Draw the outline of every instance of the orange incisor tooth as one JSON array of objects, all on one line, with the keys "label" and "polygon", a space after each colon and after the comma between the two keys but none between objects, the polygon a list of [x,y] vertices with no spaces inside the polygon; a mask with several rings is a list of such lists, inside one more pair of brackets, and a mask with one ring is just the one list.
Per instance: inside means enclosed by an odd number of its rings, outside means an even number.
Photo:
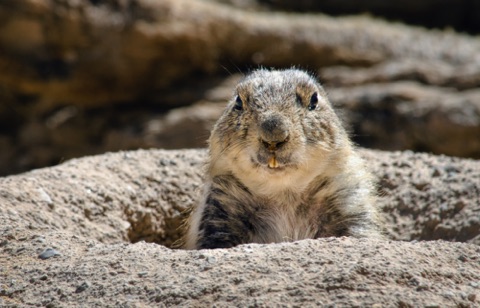
[{"label": "orange incisor tooth", "polygon": [[275,157],[276,156],[271,156],[268,162],[269,169],[270,168],[276,168],[278,167],[278,163]]}]

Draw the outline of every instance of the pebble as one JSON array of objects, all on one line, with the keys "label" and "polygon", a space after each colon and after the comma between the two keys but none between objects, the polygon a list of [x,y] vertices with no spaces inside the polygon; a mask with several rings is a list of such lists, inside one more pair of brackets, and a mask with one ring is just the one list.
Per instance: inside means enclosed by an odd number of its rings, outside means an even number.
[{"label": "pebble", "polygon": [[86,281],[84,282],[76,288],[75,293],[80,293],[84,291],[88,288],[90,287],[90,282]]},{"label": "pebble", "polygon": [[46,191],[42,188],[37,188],[37,192],[39,193],[41,199],[49,205],[53,204],[53,202],[51,198]]},{"label": "pebble", "polygon": [[464,255],[463,254],[459,256],[458,259],[459,260],[463,262],[467,262],[468,260],[468,258]]},{"label": "pebble", "polygon": [[46,242],[46,239],[44,237],[40,236],[36,237],[35,236],[34,240],[36,243],[40,243],[42,244]]},{"label": "pebble", "polygon": [[474,302],[476,301],[476,294],[472,293],[467,296],[467,297],[469,301]]},{"label": "pebble", "polygon": [[60,256],[61,254],[57,250],[50,248],[48,248],[43,251],[43,252],[38,255],[39,258],[43,260],[48,259],[52,257]]}]

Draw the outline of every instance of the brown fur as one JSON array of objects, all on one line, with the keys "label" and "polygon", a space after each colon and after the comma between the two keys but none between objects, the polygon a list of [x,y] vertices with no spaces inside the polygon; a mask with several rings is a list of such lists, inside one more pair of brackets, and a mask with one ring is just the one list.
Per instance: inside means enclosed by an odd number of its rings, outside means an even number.
[{"label": "brown fur", "polygon": [[193,210],[188,221],[185,241],[187,249],[230,247],[244,243],[267,243],[333,236],[381,237],[371,176],[358,156],[331,105],[323,89],[312,77],[300,70],[271,71],[262,69],[255,71],[238,84],[235,94],[213,129],[209,142],[209,152],[203,198]]}]

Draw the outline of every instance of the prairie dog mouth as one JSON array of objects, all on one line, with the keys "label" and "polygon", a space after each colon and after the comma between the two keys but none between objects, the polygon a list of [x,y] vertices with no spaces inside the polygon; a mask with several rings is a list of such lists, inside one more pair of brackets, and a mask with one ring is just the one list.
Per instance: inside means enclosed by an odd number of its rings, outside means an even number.
[{"label": "prairie dog mouth", "polygon": [[277,169],[279,166],[278,162],[275,156],[276,155],[273,155],[269,158],[268,163],[268,167],[271,169]]},{"label": "prairie dog mouth", "polygon": [[266,153],[263,151],[261,151],[251,156],[250,160],[253,165],[257,168],[264,168],[269,171],[273,172],[277,172],[288,169],[292,167],[296,166],[295,161],[292,160],[292,154],[285,155],[281,155],[281,153]]}]

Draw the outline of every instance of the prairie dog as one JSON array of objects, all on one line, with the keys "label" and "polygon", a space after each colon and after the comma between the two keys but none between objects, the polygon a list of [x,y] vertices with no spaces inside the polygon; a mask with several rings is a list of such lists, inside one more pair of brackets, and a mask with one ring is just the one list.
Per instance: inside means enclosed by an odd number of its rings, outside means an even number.
[{"label": "prairie dog", "polygon": [[376,207],[373,181],[362,160],[356,153],[348,136],[335,113],[322,87],[313,77],[298,69],[278,70],[259,69],[253,72],[237,85],[233,96],[223,114],[214,126],[209,139],[209,157],[206,165],[203,198],[192,211],[187,223],[185,245],[186,249],[226,248],[246,243],[270,243],[333,236],[382,237]]}]

